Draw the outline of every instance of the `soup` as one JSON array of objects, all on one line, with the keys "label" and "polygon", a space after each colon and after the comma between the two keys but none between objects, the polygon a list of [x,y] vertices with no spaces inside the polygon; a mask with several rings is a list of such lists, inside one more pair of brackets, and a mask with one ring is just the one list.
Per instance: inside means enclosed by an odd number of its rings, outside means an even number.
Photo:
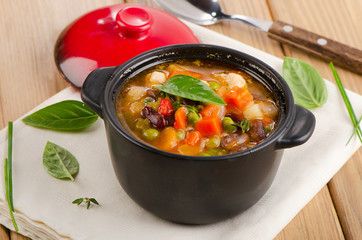
[{"label": "soup", "polygon": [[229,154],[246,150],[257,145],[266,139],[273,131],[278,124],[279,110],[272,93],[259,81],[245,72],[217,62],[202,60],[180,60],[180,61],[164,63],[153,67],[142,72],[127,81],[118,92],[116,100],[116,113],[121,124],[136,138],[161,150],[178,154],[197,156],[212,156]]}]

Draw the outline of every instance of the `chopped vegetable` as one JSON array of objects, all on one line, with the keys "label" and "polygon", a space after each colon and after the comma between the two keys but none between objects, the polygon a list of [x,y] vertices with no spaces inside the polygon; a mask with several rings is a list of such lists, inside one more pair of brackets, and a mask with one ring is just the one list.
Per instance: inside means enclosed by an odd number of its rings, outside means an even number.
[{"label": "chopped vegetable", "polygon": [[172,103],[169,99],[163,98],[162,98],[160,102],[160,104],[158,109],[158,113],[165,115],[168,115],[173,113],[174,112]]},{"label": "chopped vegetable", "polygon": [[246,90],[247,89],[235,87],[237,88],[234,88],[225,95],[224,98],[226,103],[231,105],[234,106],[240,110],[243,110],[245,106],[249,103],[253,101],[253,98],[251,94]]},{"label": "chopped vegetable", "polygon": [[177,140],[180,141],[181,141],[185,138],[186,134],[185,130],[181,129],[180,129],[176,132]]},{"label": "chopped vegetable", "polygon": [[168,127],[161,131],[161,132],[158,138],[156,145],[158,148],[164,151],[170,151],[176,146],[178,142],[176,130],[175,129],[171,127]]},{"label": "chopped vegetable", "polygon": [[200,154],[202,150],[203,149],[199,146],[192,146],[187,144],[183,144],[178,147],[178,152],[181,154],[185,155],[196,156],[200,155]]},{"label": "chopped vegetable", "polygon": [[151,128],[149,129],[147,129],[142,132],[142,136],[143,136],[145,140],[150,141],[151,141],[157,138],[159,134],[159,131],[155,129]]},{"label": "chopped vegetable", "polygon": [[180,71],[176,70],[172,72],[169,77],[170,78],[176,75],[187,75],[198,79],[202,77],[202,75],[201,74],[189,71]]},{"label": "chopped vegetable", "polygon": [[220,87],[220,85],[216,82],[209,82],[209,85],[212,90],[217,91]]},{"label": "chopped vegetable", "polygon": [[197,145],[200,141],[202,137],[200,132],[198,131],[192,131],[188,133],[185,140],[188,145],[193,146]]},{"label": "chopped vegetable", "polygon": [[175,113],[175,118],[174,127],[177,129],[182,129],[186,128],[187,124],[186,115],[186,107],[180,107]]},{"label": "chopped vegetable", "polygon": [[207,141],[206,146],[207,149],[211,149],[219,147],[221,139],[220,136],[216,135],[214,136]]},{"label": "chopped vegetable", "polygon": [[237,129],[236,125],[235,127],[235,122],[229,117],[224,117],[222,121],[222,125],[224,130],[231,133],[231,132],[235,132]]},{"label": "chopped vegetable", "polygon": [[201,110],[200,113],[203,117],[210,116],[218,116],[219,108],[219,106],[214,104],[210,104],[208,105]]},{"label": "chopped vegetable", "polygon": [[202,118],[201,117],[196,111],[189,111],[189,113],[187,115],[187,120],[189,124],[193,125]]},{"label": "chopped vegetable", "polygon": [[196,128],[201,134],[203,136],[217,135],[221,133],[221,123],[220,119],[216,116],[209,116],[203,118],[199,121],[195,123]]}]

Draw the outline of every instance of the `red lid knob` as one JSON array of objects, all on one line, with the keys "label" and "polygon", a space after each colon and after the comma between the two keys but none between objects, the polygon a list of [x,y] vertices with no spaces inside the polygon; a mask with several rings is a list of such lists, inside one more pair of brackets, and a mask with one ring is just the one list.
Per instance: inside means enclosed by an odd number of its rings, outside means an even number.
[{"label": "red lid knob", "polygon": [[128,38],[139,38],[143,37],[147,35],[148,31],[151,27],[153,21],[152,17],[148,12],[143,9],[138,7],[131,6],[122,9],[117,13],[116,20],[118,26],[120,31],[121,36]]}]

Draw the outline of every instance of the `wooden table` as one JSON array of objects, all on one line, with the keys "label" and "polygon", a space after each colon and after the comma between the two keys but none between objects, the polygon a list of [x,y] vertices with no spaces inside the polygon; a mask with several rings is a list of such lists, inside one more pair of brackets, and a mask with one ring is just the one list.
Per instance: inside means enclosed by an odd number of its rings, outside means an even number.
[{"label": "wooden table", "polygon": [[[53,59],[53,46],[58,35],[64,27],[77,17],[91,10],[108,5],[123,2],[120,0],[14,0],[10,1],[0,1],[0,52],[1,56],[0,73],[0,129],[4,128],[8,121],[15,120],[51,96],[68,86],[62,79],[56,69]],[[290,223],[275,239],[362,239],[362,149],[360,149],[315,197]],[[315,32],[362,50],[362,0],[302,0],[222,0],[222,5],[225,12],[243,14],[270,20],[281,20]],[[333,77],[327,63],[316,57],[311,56],[299,50],[279,43],[268,38],[264,33],[237,22],[226,22],[208,27],[209,28],[279,57],[290,56],[301,59],[313,65],[321,74],[325,78],[333,81]],[[346,88],[362,94],[362,76],[340,68],[336,68]],[[11,231],[0,225],[0,239],[28,239]],[[128,0],[129,3],[138,3],[156,6],[152,1]]]}]

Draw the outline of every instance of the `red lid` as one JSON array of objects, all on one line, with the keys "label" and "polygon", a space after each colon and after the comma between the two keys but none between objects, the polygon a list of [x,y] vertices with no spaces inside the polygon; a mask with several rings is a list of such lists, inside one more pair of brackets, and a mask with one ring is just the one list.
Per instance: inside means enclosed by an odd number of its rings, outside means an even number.
[{"label": "red lid", "polygon": [[121,64],[133,57],[141,53],[151,49],[172,44],[193,43],[198,43],[198,40],[189,28],[175,17],[161,10],[146,6],[131,4],[118,4],[93,11],[79,18],[70,25],[62,32],[57,41],[55,48],[55,59],[57,66],[67,81],[77,88],[80,89],[84,81],[90,72],[95,69],[101,67],[116,66]]}]

